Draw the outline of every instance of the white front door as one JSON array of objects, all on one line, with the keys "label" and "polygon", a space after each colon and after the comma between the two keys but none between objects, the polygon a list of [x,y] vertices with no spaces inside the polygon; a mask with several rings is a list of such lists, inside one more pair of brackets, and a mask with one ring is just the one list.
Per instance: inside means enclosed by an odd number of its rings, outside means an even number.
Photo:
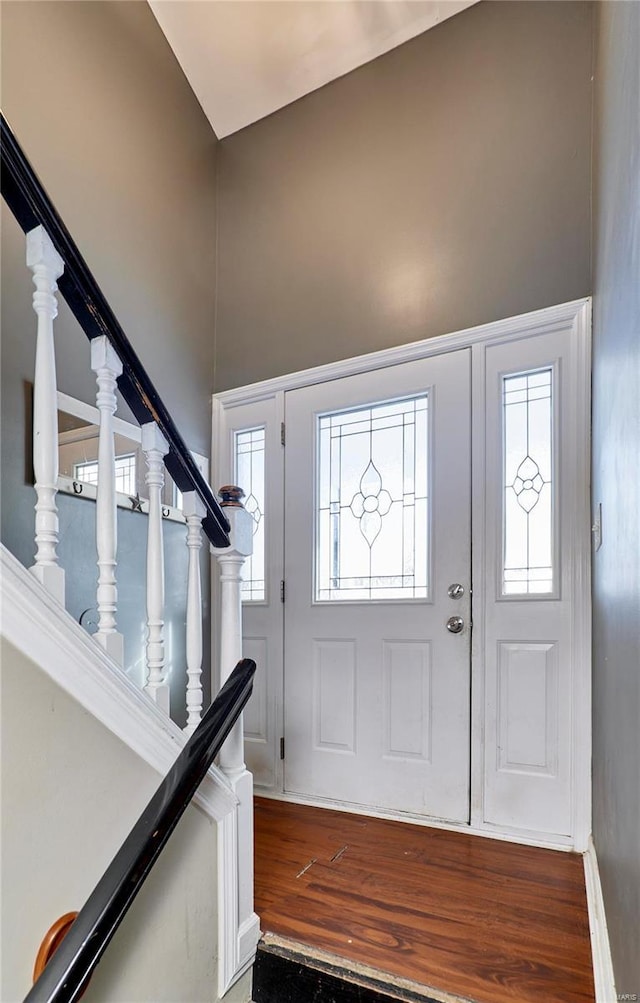
[{"label": "white front door", "polygon": [[462,350],[287,392],[285,399],[287,438],[285,458],[285,563],[284,790],[288,793],[456,821],[469,820],[470,700],[470,349]]}]

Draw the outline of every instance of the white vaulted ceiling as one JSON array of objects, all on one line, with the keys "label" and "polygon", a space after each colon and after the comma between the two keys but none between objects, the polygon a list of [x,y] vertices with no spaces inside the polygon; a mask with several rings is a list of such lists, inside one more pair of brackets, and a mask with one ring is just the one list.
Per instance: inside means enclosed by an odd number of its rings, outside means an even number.
[{"label": "white vaulted ceiling", "polygon": [[479,0],[147,0],[217,136],[223,138],[371,60],[454,15]]}]

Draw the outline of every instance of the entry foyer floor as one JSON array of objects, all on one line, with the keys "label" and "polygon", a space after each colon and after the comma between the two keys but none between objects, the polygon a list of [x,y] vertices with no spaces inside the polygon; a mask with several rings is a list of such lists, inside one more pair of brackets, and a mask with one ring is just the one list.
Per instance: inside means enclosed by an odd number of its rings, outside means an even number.
[{"label": "entry foyer floor", "polygon": [[594,1003],[594,991],[583,865],[580,855],[524,846],[475,836],[271,800],[255,798],[255,905],[263,931],[431,988],[482,1003]]}]

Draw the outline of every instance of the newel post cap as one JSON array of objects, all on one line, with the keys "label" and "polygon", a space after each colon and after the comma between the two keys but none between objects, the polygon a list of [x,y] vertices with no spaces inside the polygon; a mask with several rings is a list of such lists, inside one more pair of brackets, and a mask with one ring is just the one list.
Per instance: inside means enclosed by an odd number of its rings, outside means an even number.
[{"label": "newel post cap", "polygon": [[253,537],[254,521],[252,516],[244,507],[241,500],[244,496],[244,491],[240,487],[233,485],[225,485],[220,488],[218,493],[224,513],[230,524],[230,548],[212,548],[212,552],[221,557],[227,554],[234,553],[242,557],[249,557],[253,552]]}]

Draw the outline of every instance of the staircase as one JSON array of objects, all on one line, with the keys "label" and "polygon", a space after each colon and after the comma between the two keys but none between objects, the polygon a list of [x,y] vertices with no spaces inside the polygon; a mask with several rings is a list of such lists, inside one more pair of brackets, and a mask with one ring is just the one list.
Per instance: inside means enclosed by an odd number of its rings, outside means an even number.
[{"label": "staircase", "polygon": [[[82,807],[74,801],[74,784],[92,804],[95,796],[90,771],[92,737],[78,754],[66,756],[63,733],[54,737],[48,712],[74,722],[71,730],[93,735],[114,761],[114,785],[107,768],[97,786],[103,791],[114,830],[122,839],[121,807],[128,811],[138,801],[128,785],[122,806],[118,802],[118,771],[142,777],[141,763],[166,776],[27,998],[34,1003],[62,1003],[78,998],[79,989],[102,955],[177,822],[193,799],[208,821],[191,824],[194,858],[204,868],[192,916],[188,898],[179,913],[184,927],[166,950],[161,938],[155,946],[170,966],[176,943],[190,966],[206,971],[221,997],[250,968],[260,928],[253,909],[252,778],[244,764],[241,710],[250,693],[254,662],[240,667],[242,656],[241,595],[242,565],[251,552],[253,519],[240,503],[241,489],[235,488],[230,506],[216,497],[15,136],[1,116],[2,195],[26,236],[26,263],[36,288],[31,301],[37,318],[33,383],[34,563],[27,570],[3,545],[0,549],[3,647],[14,696],[21,665],[31,680],[43,724],[40,735],[27,700],[12,702],[12,737],[22,760],[13,769],[47,773],[47,748],[55,748],[65,768],[58,781],[80,827]],[[59,403],[54,325],[61,293],[89,341],[77,345],[98,383],[95,405],[81,402],[94,424],[97,443],[93,487],[74,477],[65,506],[77,515],[65,524],[71,538],[93,524],[96,560],[92,634],[65,608],[76,568],[61,561],[57,549],[64,544],[58,515],[59,467]],[[28,772],[29,811],[23,812],[19,788],[14,784],[16,818],[12,819],[14,852],[20,855],[20,930],[6,936],[3,952],[12,987],[1,998],[23,998],[39,940],[58,915],[79,907],[88,890],[81,880],[71,902],[53,900],[54,915],[39,914],[44,892],[30,912],[23,910],[21,896],[27,901],[26,854],[38,857],[37,837],[64,847],[67,810],[56,812],[55,793],[48,789],[42,799],[49,812],[40,832],[31,812],[38,810],[37,783]],[[204,645],[201,552],[204,537],[220,569],[220,627],[217,639],[222,690],[207,712],[202,682]],[[118,617],[118,526],[132,517],[146,554],[132,586],[147,616],[136,637],[122,635]],[[144,460],[143,501],[136,491],[125,514],[117,487],[116,441],[118,394],[139,424],[133,432]],[[173,515],[183,534],[185,580],[165,582],[165,473],[172,477],[181,509]],[[181,618],[165,626],[165,589],[173,595],[183,587],[183,637],[177,646],[172,639]],[[171,717],[170,676],[181,677],[187,722],[180,728]],[[189,937],[199,940],[203,912],[214,925],[218,928],[193,961]],[[134,997],[131,987],[110,987],[103,998],[154,999],[155,988]],[[92,846],[72,841],[87,873],[94,871]],[[100,840],[94,859],[108,863],[111,839]],[[175,862],[186,883],[194,880],[189,859]],[[129,670],[133,657],[143,665],[138,686]],[[60,874],[73,875],[73,859],[60,863]],[[20,540],[21,553],[29,552],[29,540]],[[54,863],[40,875],[45,884]]]}]

